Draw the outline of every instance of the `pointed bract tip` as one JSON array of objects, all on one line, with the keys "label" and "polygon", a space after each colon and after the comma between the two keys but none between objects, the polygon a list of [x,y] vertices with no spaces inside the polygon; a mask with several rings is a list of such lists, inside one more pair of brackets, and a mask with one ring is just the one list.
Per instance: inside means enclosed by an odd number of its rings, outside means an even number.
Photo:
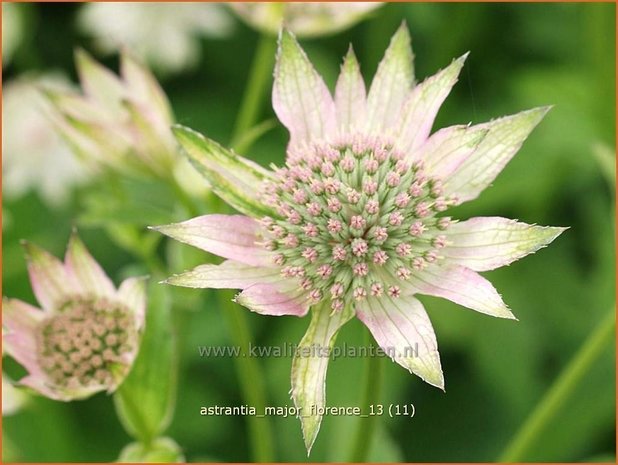
[{"label": "pointed bract tip", "polygon": [[307,438],[304,434],[304,430],[303,433],[303,440],[307,453],[307,457],[309,457],[314,443],[317,436],[317,432],[313,437],[314,438]]},{"label": "pointed bract tip", "polygon": [[452,63],[445,69],[452,69],[456,71],[458,73],[463,67],[470,53],[469,51],[462,55],[457,58],[453,59]]},{"label": "pointed bract tip", "polygon": [[37,246],[29,241],[22,238],[19,242],[21,247],[23,248],[25,253],[26,259],[30,259],[32,257],[33,253],[35,253],[40,250],[43,250]]},{"label": "pointed bract tip", "polygon": [[93,65],[98,64],[92,55],[87,52],[86,50],[81,47],[76,47],[74,50],[74,58],[78,72],[83,72],[86,67]]},{"label": "pointed bract tip", "polygon": [[355,68],[359,66],[359,64],[353,48],[352,44],[350,43],[342,64],[342,68],[350,67]]},{"label": "pointed bract tip", "polygon": [[298,45],[295,35],[288,29],[283,26],[280,30],[278,37],[278,49],[280,53],[284,46],[285,48],[289,44]]},{"label": "pointed bract tip", "polygon": [[203,142],[208,140],[201,133],[181,124],[175,124],[171,126],[171,130],[173,134],[179,143],[183,146],[183,142],[188,142],[192,138],[196,138]]},{"label": "pointed bract tip", "polygon": [[467,59],[471,52],[469,51],[466,52],[457,59],[460,60],[465,61]]},{"label": "pointed bract tip", "polygon": [[509,320],[519,321],[509,308],[505,306],[501,313],[496,312],[496,314],[491,316],[494,316],[502,319]]},{"label": "pointed bract tip", "polygon": [[178,123],[174,123],[176,124],[172,124],[170,128],[171,128],[172,131],[188,131],[197,132],[195,131],[194,131],[188,127]]},{"label": "pointed bract tip", "polygon": [[67,253],[76,248],[81,248],[81,247],[85,248],[85,245],[81,239],[78,234],[77,229],[74,225],[71,230],[67,247]]},{"label": "pointed bract tip", "polygon": [[411,37],[409,29],[405,20],[404,19],[396,31],[391,40],[391,43],[395,41],[396,40],[403,40],[403,41],[408,43],[411,41]]},{"label": "pointed bract tip", "polygon": [[285,55],[291,54],[290,58],[301,56],[306,56],[304,51],[298,42],[295,35],[289,30],[282,27],[278,40],[277,52],[276,57],[275,76],[277,75],[277,71],[283,60]]},{"label": "pointed bract tip", "polygon": [[527,111],[528,113],[533,114],[538,114],[538,120],[540,121],[546,116],[549,111],[553,109],[555,105],[544,105],[546,106],[541,106],[533,108]]},{"label": "pointed bract tip", "polygon": [[125,45],[120,46],[120,51],[121,69],[124,65],[129,64],[134,65],[138,67],[144,71],[147,71],[150,75],[150,71],[147,68],[142,60],[132,51]]},{"label": "pointed bract tip", "polygon": [[158,232],[158,233],[167,234],[169,231],[174,225],[175,224],[167,224],[169,225],[164,225],[148,226],[148,229],[151,230]]},{"label": "pointed bract tip", "polygon": [[407,368],[409,372],[419,377],[423,381],[428,384],[439,389],[445,393],[445,384],[444,375],[440,366],[440,370],[436,375],[429,372],[430,376],[423,376],[428,373],[421,373],[412,371],[410,368]]}]

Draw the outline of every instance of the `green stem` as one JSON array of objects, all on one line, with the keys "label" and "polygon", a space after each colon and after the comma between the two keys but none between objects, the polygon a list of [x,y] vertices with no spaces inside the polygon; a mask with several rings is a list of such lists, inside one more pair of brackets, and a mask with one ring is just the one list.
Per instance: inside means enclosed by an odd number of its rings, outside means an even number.
[{"label": "green stem", "polygon": [[163,179],[171,188],[176,198],[180,203],[187,211],[190,216],[193,217],[199,216],[200,212],[193,199],[191,198],[177,181],[173,174],[169,173],[171,174]]},{"label": "green stem", "polygon": [[[364,386],[362,394],[361,408],[365,413],[369,411],[370,406],[378,404],[380,400],[380,396],[382,372],[382,362],[381,357],[374,355],[365,359],[365,364],[366,368],[364,378]],[[349,461],[358,463],[366,461],[372,445],[372,441],[377,424],[378,416],[374,415],[358,420],[358,427],[351,455]],[[367,329],[366,334],[367,345],[373,344],[373,338]]]},{"label": "green stem", "polygon": [[275,38],[266,34],[262,34],[259,40],[256,52],[253,60],[241,106],[234,130],[231,145],[234,149],[242,138],[245,132],[252,128],[257,121],[266,90],[271,78],[274,63],[277,44]]},{"label": "green stem", "polygon": [[521,462],[529,458],[527,454],[531,448],[571,395],[576,387],[610,342],[615,331],[616,322],[615,315],[615,309],[612,309],[587,339],[542,399],[500,456],[498,462]]},{"label": "green stem", "polygon": [[[234,344],[240,348],[242,355],[235,359],[238,378],[244,403],[255,408],[257,412],[264,412],[266,405],[266,396],[262,370],[256,360],[249,355],[251,337],[244,309],[232,303],[228,292],[218,292],[217,296],[220,307],[230,329]],[[255,462],[274,462],[273,436],[271,422],[267,417],[261,418],[254,416],[247,416],[252,457]]]}]

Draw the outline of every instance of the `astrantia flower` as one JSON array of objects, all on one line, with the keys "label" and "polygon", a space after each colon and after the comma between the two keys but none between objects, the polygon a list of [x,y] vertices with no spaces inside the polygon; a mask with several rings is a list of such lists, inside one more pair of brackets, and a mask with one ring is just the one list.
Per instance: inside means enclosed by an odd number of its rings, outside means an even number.
[{"label": "astrantia flower", "polygon": [[[502,267],[552,242],[564,228],[539,227],[497,217],[455,221],[446,213],[450,207],[475,198],[492,182],[548,110],[541,107],[476,126],[454,126],[429,134],[438,109],[455,83],[465,56],[420,84],[414,85],[410,39],[404,26],[394,36],[367,94],[358,64],[351,49],[344,61],[333,97],[290,32],[281,33],[273,94],[274,110],[291,135],[285,166],[268,172],[186,128],[176,127],[176,135],[191,159],[217,189],[218,195],[247,216],[207,215],[181,223],[158,228],[162,233],[228,259],[220,265],[205,265],[167,280],[172,284],[191,287],[240,288],[236,301],[260,314],[304,316],[311,307],[312,320],[300,347],[332,347],[339,328],[356,315],[369,329],[378,343],[394,361],[440,389],[444,384],[435,334],[427,314],[415,294],[424,294],[442,297],[474,310],[497,317],[515,318],[492,285],[477,272]],[[324,406],[327,360],[311,349],[294,358],[292,369],[292,399],[303,411],[301,418],[306,446],[310,450],[322,419],[309,408]]]},{"label": "astrantia flower", "polygon": [[57,133],[52,118],[52,112],[49,104],[40,92],[40,88],[44,86],[60,92],[69,88],[68,80],[61,75],[53,74],[45,74],[36,77],[23,76],[7,83],[3,87],[2,127],[3,185],[3,193],[9,198],[17,198],[32,190],[37,191],[45,202],[54,206],[61,204],[67,200],[71,191],[75,186],[83,183],[88,177],[88,172],[71,151],[69,147]]},{"label": "astrantia flower", "polygon": [[372,11],[381,6],[384,2],[296,2],[292,3],[282,2],[265,2],[261,3],[245,2],[233,2],[228,5],[245,21],[253,27],[266,33],[277,34],[283,25],[299,37],[311,37],[331,34],[349,27],[360,21]]},{"label": "astrantia flower", "polygon": [[121,77],[117,76],[92,59],[86,52],[79,49],[76,53],[76,64],[83,92],[47,90],[47,95],[57,111],[57,115],[61,121],[60,130],[75,152],[87,163],[109,167],[121,171],[129,170],[166,175],[174,164],[175,144],[169,128],[172,123],[172,114],[167,98],[152,74],[126,53],[121,56]]},{"label": "astrantia flower", "polygon": [[134,51],[142,60],[161,72],[175,73],[191,67],[198,63],[200,56],[200,37],[224,37],[230,35],[232,28],[231,17],[220,4],[212,3],[147,3],[133,2],[101,3],[93,2],[85,5],[80,12],[78,20],[81,29],[95,37],[95,45],[105,53],[114,52],[126,47]]},{"label": "astrantia flower", "polygon": [[19,384],[26,386],[49,398],[66,401],[83,398],[103,390],[114,391],[127,375],[136,357],[145,316],[145,291],[143,278],[127,278],[116,291],[112,282],[87,250],[75,233],[71,238],[64,263],[45,251],[31,244],[25,244],[32,287],[42,310],[17,299],[5,299],[3,303],[3,345],[5,352],[17,360],[28,371],[28,375],[20,380]]},{"label": "astrantia flower", "polygon": [[59,124],[58,129],[74,151],[88,164],[121,172],[168,178],[170,173],[179,174],[178,181],[189,192],[194,191],[193,185],[203,185],[203,181],[184,167],[189,164],[178,152],[177,144],[170,129],[173,122],[172,111],[168,100],[153,74],[125,52],[121,56],[121,76],[117,76],[95,61],[85,51],[77,50],[76,61],[83,93],[48,90],[46,94],[54,106]]}]

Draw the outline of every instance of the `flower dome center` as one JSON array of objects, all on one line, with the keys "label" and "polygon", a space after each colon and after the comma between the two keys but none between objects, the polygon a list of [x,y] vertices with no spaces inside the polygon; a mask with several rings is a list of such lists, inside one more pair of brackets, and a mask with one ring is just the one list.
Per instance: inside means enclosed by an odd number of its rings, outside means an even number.
[{"label": "flower dome center", "polygon": [[38,354],[41,365],[52,382],[57,385],[69,388],[75,388],[110,384],[120,375],[124,376],[129,368],[125,361],[127,354],[135,350],[137,330],[130,311],[120,303],[97,298],[89,299],[77,298],[66,302],[57,314],[41,323],[38,335]]},{"label": "flower dome center", "polygon": [[349,299],[361,300],[369,296],[389,295],[397,298],[401,292],[400,285],[415,272],[440,259],[439,249],[445,246],[446,238],[442,233],[450,223],[450,218],[435,216],[452,204],[452,200],[442,196],[441,181],[426,174],[421,163],[410,163],[402,152],[396,150],[391,143],[379,139],[356,136],[337,144],[319,145],[289,154],[286,166],[277,171],[277,180],[265,184],[265,199],[279,214],[281,218],[265,218],[263,222],[268,232],[264,246],[275,252],[274,261],[279,265],[283,276],[299,278],[302,286],[314,302],[330,298],[332,310],[340,310]]}]

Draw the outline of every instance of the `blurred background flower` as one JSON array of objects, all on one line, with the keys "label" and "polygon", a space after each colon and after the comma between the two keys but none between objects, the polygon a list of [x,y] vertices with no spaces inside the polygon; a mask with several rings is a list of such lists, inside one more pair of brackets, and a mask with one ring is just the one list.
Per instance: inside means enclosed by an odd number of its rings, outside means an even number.
[{"label": "blurred background flower", "polygon": [[54,207],[65,202],[74,187],[84,182],[88,177],[87,171],[74,156],[69,147],[58,134],[52,120],[51,108],[41,92],[43,87],[66,90],[70,87],[68,79],[61,73],[48,72],[37,76],[22,76],[14,80],[8,80],[3,86],[2,127],[3,183],[3,193],[9,198],[17,198],[32,190],[37,191],[43,200]]},{"label": "blurred background flower", "polygon": [[245,2],[232,2],[228,4],[245,22],[258,30],[272,34],[277,34],[283,25],[300,37],[311,37],[332,34],[349,27],[362,20],[372,11],[381,6],[384,2],[301,2],[287,3],[265,2],[261,3]]},{"label": "blurred background flower", "polygon": [[128,48],[141,59],[162,73],[175,73],[196,66],[200,59],[200,37],[204,36],[220,38],[230,36],[233,22],[223,7],[215,3],[160,3],[156,4],[132,2],[106,3],[93,2],[83,6],[78,16],[78,28],[89,36],[93,36],[95,48],[105,53],[117,52],[124,47]]},{"label": "blurred background flower", "polygon": [[68,245],[64,263],[43,249],[28,243],[24,243],[32,288],[41,309],[18,299],[4,298],[2,307],[3,325],[2,342],[6,352],[27,370],[27,375],[19,379],[19,384],[51,399],[66,401],[86,398],[105,389],[109,394],[117,389],[129,372],[137,355],[145,321],[146,303],[145,280],[140,278],[128,278],[117,288],[90,254],[74,231]]},{"label": "blurred background flower", "polygon": [[126,50],[120,56],[120,73],[116,75],[96,61],[84,50],[78,49],[75,55],[76,66],[80,81],[81,93],[70,89],[55,89],[49,86],[41,87],[53,108],[52,115],[56,123],[56,130],[60,133],[83,163],[101,172],[111,170],[114,175],[123,174],[140,177],[154,177],[180,184],[180,188],[196,196],[203,195],[205,191],[205,184],[179,151],[170,129],[174,119],[169,101],[153,74]]}]

